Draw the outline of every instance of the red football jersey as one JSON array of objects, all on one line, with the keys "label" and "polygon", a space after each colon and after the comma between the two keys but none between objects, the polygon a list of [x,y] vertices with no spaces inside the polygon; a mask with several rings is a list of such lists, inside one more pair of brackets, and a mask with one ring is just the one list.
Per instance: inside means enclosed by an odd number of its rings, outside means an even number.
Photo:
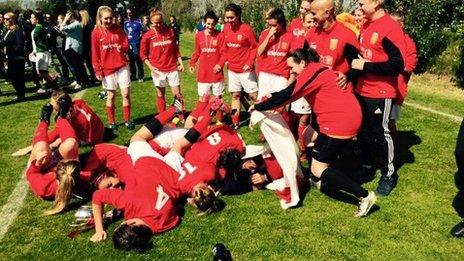
[{"label": "red football jersey", "polygon": [[198,69],[197,82],[206,83],[224,82],[223,72],[222,70],[216,74],[213,70],[213,67],[218,64],[223,67],[226,59],[224,41],[224,34],[220,32],[215,31],[211,35],[207,35],[203,32],[200,32],[195,35],[195,49],[190,61],[189,65],[193,67],[199,61]]},{"label": "red football jersey", "polygon": [[[289,69],[286,62],[289,54],[292,49],[291,47],[293,38],[292,33],[284,32],[278,35],[274,35],[270,40],[265,50],[257,59],[257,66],[259,71],[268,73],[280,76],[287,78],[289,77]],[[269,33],[269,29],[265,29],[261,34],[259,38],[259,44],[260,46]]]},{"label": "red football jersey", "polygon": [[316,50],[320,57],[320,62],[335,71],[339,71],[345,74],[350,70],[350,65],[345,54],[345,48],[348,44],[359,50],[359,45],[355,33],[339,22],[335,22],[332,27],[326,30],[323,29],[313,28],[308,31],[306,38],[310,48],[312,48]]},{"label": "red football jersey", "polygon": [[119,209],[124,210],[124,219],[140,218],[148,224],[154,234],[163,232],[173,228],[180,222],[180,217],[176,211],[174,205],[174,201],[178,198],[180,193],[176,186],[176,172],[163,161],[154,157],[140,157],[133,162],[132,175],[133,182],[127,183],[124,191],[119,189],[106,189],[96,191],[93,196],[93,203],[98,204],[109,204]]},{"label": "red football jersey", "polygon": [[78,139],[90,144],[99,143],[103,141],[104,129],[104,124],[96,113],[86,104],[84,100],[80,99],[73,100],[73,107],[71,111],[70,123],[76,132]]},{"label": "red football jersey", "polygon": [[405,32],[405,37],[406,51],[404,59],[405,63],[405,71],[398,76],[398,91],[397,96],[395,100],[395,105],[402,105],[408,93],[408,84],[412,73],[417,65],[418,59],[417,51],[415,43],[413,39]]},{"label": "red football jersey", "polygon": [[207,163],[203,162],[192,162],[184,160],[181,165],[182,169],[177,173],[179,173],[178,180],[178,186],[180,190],[183,195],[189,195],[189,194],[194,186],[201,183],[211,184],[216,179],[216,175],[217,171],[214,164]]},{"label": "red football jersey", "polygon": [[151,65],[160,71],[165,72],[169,72],[177,70],[177,60],[181,55],[179,50],[179,46],[177,45],[174,31],[169,27],[164,27],[158,31],[151,29],[142,36],[140,47],[140,57],[142,61],[149,60]]},{"label": "red football jersey", "polygon": [[[360,48],[363,58],[369,62],[376,64],[389,61],[390,58],[386,50],[383,45],[385,40],[390,42],[401,51],[401,60],[405,55],[405,39],[403,31],[399,24],[387,14],[386,14],[378,19],[364,23],[360,36]],[[385,75],[364,72],[359,79],[356,90],[361,96],[372,98],[395,98],[397,94],[398,82],[398,74]],[[367,62],[364,66],[366,71]]]},{"label": "red football jersey", "polygon": [[242,73],[244,65],[249,65],[252,69],[253,67],[256,56],[257,43],[255,34],[251,26],[247,24],[241,23],[238,28],[232,28],[228,22],[224,27],[225,44],[226,50],[226,54],[228,65],[228,70],[238,73]]},{"label": "red football jersey", "polygon": [[129,48],[128,40],[127,36],[122,28],[118,26],[113,26],[107,29],[103,27],[97,27],[92,31],[91,38],[92,44],[91,48],[92,54],[92,64],[96,75],[101,76],[105,76],[110,75],[124,67],[128,64],[127,55]]},{"label": "red football jersey", "polygon": [[210,129],[200,137],[202,138],[192,145],[190,149],[186,152],[184,157],[187,161],[194,162],[202,162],[209,163],[215,165],[219,157],[219,153],[224,150],[229,148],[233,149],[237,149],[243,153],[245,148],[244,143],[242,139],[237,132],[228,126],[224,125],[220,125]]},{"label": "red football jersey", "polygon": [[58,182],[56,178],[55,170],[56,164],[53,164],[43,169],[39,168],[40,167],[35,166],[35,161],[32,161],[28,167],[26,173],[26,178],[29,184],[31,191],[37,196],[44,199],[53,199],[56,193],[58,186]]}]

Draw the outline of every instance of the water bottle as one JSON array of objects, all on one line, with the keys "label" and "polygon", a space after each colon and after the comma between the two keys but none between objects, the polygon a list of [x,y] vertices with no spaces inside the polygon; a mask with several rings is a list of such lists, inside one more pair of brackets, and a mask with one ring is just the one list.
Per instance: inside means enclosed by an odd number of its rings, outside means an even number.
[{"label": "water bottle", "polygon": [[212,249],[213,253],[213,260],[216,261],[232,261],[232,257],[230,251],[228,250],[227,249],[224,244],[220,243],[218,243],[214,245]]}]

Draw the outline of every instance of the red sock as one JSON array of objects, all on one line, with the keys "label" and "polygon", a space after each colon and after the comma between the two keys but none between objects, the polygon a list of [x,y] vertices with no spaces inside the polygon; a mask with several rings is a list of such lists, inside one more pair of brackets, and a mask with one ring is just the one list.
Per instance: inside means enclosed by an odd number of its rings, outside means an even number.
[{"label": "red sock", "polygon": [[114,106],[109,107],[108,105],[106,108],[108,120],[109,125],[110,124],[115,124],[115,110]]},{"label": "red sock", "polygon": [[192,112],[190,114],[193,118],[197,119],[203,111],[208,104],[210,102],[206,101],[202,101],[198,100],[196,106]]},{"label": "red sock", "polygon": [[131,105],[127,105],[129,106],[123,106],[123,117],[125,122],[128,122],[130,120],[131,112]]},{"label": "red sock", "polygon": [[58,137],[59,139],[59,133],[57,128],[56,127],[53,131],[48,134],[48,141],[50,142],[54,142]]},{"label": "red sock", "polygon": [[176,108],[174,107],[172,107],[167,110],[163,112],[158,113],[158,114],[155,118],[159,120],[162,125],[164,125],[174,117],[174,112],[175,114]]},{"label": "red sock", "polygon": [[44,121],[41,121],[37,127],[35,131],[32,143],[33,143],[34,146],[37,142],[44,141],[48,143],[48,134],[47,136],[48,128],[48,123]]},{"label": "red sock", "polygon": [[59,132],[59,136],[62,142],[69,138],[73,138],[77,140],[77,136],[75,132],[75,131],[71,125],[68,120],[60,117],[57,121],[56,124],[56,128],[57,128]]},{"label": "red sock", "polygon": [[236,114],[232,115],[232,123],[235,125],[239,125],[239,114]]},{"label": "red sock", "polygon": [[156,103],[158,111],[158,113],[162,112],[166,110],[166,104],[165,97],[163,97],[157,96],[157,100]]}]

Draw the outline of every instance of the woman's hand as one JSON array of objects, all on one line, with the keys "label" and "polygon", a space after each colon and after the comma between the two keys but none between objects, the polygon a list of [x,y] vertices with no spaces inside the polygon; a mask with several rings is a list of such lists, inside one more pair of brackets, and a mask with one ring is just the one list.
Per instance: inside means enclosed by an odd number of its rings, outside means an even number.
[{"label": "woman's hand", "polygon": [[92,242],[97,243],[105,240],[107,236],[107,233],[103,230],[101,231],[97,231],[90,239]]}]

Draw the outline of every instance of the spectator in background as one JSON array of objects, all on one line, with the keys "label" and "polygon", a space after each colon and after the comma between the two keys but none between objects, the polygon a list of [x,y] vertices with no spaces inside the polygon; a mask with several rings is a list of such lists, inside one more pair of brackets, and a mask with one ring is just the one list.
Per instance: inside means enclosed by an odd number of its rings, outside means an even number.
[{"label": "spectator in background", "polygon": [[224,21],[222,17],[219,17],[217,23],[215,27],[216,31],[221,32],[223,31],[224,27]]},{"label": "spectator in background", "polygon": [[[25,45],[25,49],[26,55],[28,55],[33,52],[32,41],[32,35],[31,35],[33,28],[34,30],[34,25],[31,24],[30,19],[32,12],[33,11],[29,9],[23,12],[20,26],[22,27],[24,33]],[[40,78],[35,69],[32,69],[32,78],[35,86],[38,90],[42,89],[42,86],[40,82]],[[35,68],[36,67],[34,62],[33,62],[28,59],[26,59],[26,61],[29,65],[31,68]]]},{"label": "spectator in background", "polygon": [[113,21],[112,23],[117,25],[121,27],[123,27],[123,24],[124,20],[122,15],[118,13],[113,17]]},{"label": "spectator in background", "polygon": [[91,34],[95,26],[87,11],[88,10],[80,10],[79,13],[81,17],[81,24],[83,31],[83,50],[82,55],[83,53],[82,59],[83,57],[84,65],[86,66],[89,73],[89,79],[87,79],[91,85],[95,85],[97,81],[94,70],[93,69],[91,58]]},{"label": "spectator in background", "polygon": [[199,20],[195,28],[194,32],[197,33],[202,31],[205,30],[205,26],[203,17],[202,15],[199,19]]},{"label": "spectator in background", "polygon": [[51,56],[48,50],[47,36],[47,32],[45,28],[42,24],[44,20],[42,13],[36,12],[32,12],[30,20],[31,24],[35,26],[32,32],[32,39],[33,51],[29,55],[29,59],[35,63],[35,68],[34,68],[41,78],[43,78],[47,83],[47,89],[42,88],[37,91],[37,93],[45,93],[51,88],[56,89],[57,87],[56,79],[51,76],[48,71],[48,68],[51,63]]},{"label": "spectator in background", "polygon": [[[61,73],[60,85],[68,85],[71,81],[69,77],[69,73],[71,68],[64,54],[66,38],[65,34],[59,30],[59,25],[64,21],[64,16],[65,15],[61,14],[57,16],[57,20],[56,22],[58,26],[54,25],[53,26],[52,38],[54,39],[55,45],[51,47],[52,55],[56,54],[57,58],[60,62],[61,66]],[[74,71],[71,72],[74,74]]]},{"label": "spectator in background", "polygon": [[82,89],[82,85],[87,83],[87,78],[82,58],[83,46],[83,40],[82,42],[83,34],[82,25],[78,22],[79,13],[75,11],[68,11],[66,14],[64,19],[60,26],[60,30],[67,34],[65,45],[65,54],[66,58],[73,70],[75,74],[75,81],[70,85],[76,90]]},{"label": "spectator in background", "polygon": [[180,38],[180,34],[182,33],[180,27],[177,22],[177,20],[175,16],[171,16],[170,19],[170,26],[173,30],[175,34],[176,38],[176,43],[179,44]]},{"label": "spectator in background", "polygon": [[[3,77],[5,76],[5,67],[4,69],[5,56],[3,48],[0,48],[0,76]],[[2,12],[0,12],[0,39],[3,38],[7,30],[5,29],[4,22],[4,13]],[[1,89],[0,92],[1,94]]]},{"label": "spectator in background", "polygon": [[24,75],[25,71],[25,61],[24,44],[25,46],[24,34],[21,28],[17,24],[16,15],[11,12],[9,12],[4,15],[4,23],[6,32],[3,38],[2,36],[3,43],[2,48],[4,45],[6,52],[8,68],[7,71],[7,78],[12,84],[16,92],[16,96],[12,101],[19,101],[24,100],[26,91]]},{"label": "spectator in background", "polygon": [[142,24],[142,30],[143,34],[147,32],[149,29],[149,17],[147,15],[143,15],[145,16],[142,16],[141,20]]},{"label": "spectator in background", "polygon": [[129,57],[130,68],[131,76],[131,80],[135,80],[137,74],[139,82],[143,82],[144,76],[144,70],[143,63],[139,56],[140,42],[143,32],[143,26],[140,20],[135,18],[131,7],[126,10],[127,18],[124,24],[124,30],[127,35],[130,49],[128,53]]}]

